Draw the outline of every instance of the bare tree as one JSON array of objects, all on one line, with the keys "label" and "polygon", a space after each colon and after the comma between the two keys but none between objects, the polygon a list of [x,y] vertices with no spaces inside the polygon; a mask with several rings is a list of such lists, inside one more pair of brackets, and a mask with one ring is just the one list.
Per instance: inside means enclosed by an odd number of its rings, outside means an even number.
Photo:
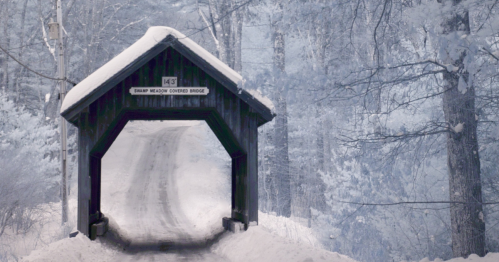
[{"label": "bare tree", "polygon": [[[235,0],[210,0],[206,3],[204,3],[204,8],[200,2],[196,0],[197,11],[209,32],[216,46],[218,58],[236,71],[241,73],[242,69],[241,56],[241,49],[242,29],[244,16],[247,6],[251,1]],[[208,10],[208,15],[206,15],[204,9],[209,9]]]},{"label": "bare tree", "polygon": [[289,166],[288,127],[287,96],[287,87],[282,80],[285,76],[285,65],[286,61],[285,56],[285,28],[283,23],[284,9],[284,0],[275,0],[273,3],[275,7],[272,14],[272,33],[273,51],[274,97],[276,104],[276,114],[274,127],[275,131],[273,142],[275,155],[274,165],[271,174],[271,179],[274,186],[275,201],[273,204],[274,209],[278,215],[289,217],[291,214],[291,182]]},{"label": "bare tree", "polygon": [[[10,2],[9,0],[5,0],[1,2],[2,6],[2,18],[3,18],[1,22],[3,27],[3,34],[5,41],[6,42],[2,43],[5,48],[9,48],[10,46],[9,27],[10,18],[11,14],[9,12]],[[2,72],[3,70],[2,87],[4,93],[7,88],[8,90],[9,80],[9,65],[8,61],[9,61],[7,54],[3,54]]]},{"label": "bare tree", "polygon": [[[447,160],[449,179],[450,202],[464,202],[468,204],[451,204],[452,248],[455,257],[466,257],[472,254],[485,256],[485,222],[483,218],[481,181],[480,174],[480,162],[478,148],[477,125],[477,112],[475,106],[475,88],[472,82],[471,76],[463,62],[467,55],[467,50],[460,50],[459,56],[454,58],[449,55],[445,62],[458,70],[444,71],[443,76],[443,108],[446,123],[450,126],[447,135]],[[451,0],[451,4],[455,10],[443,23],[443,34],[461,34],[470,35],[469,11],[458,8],[462,0]]]}]

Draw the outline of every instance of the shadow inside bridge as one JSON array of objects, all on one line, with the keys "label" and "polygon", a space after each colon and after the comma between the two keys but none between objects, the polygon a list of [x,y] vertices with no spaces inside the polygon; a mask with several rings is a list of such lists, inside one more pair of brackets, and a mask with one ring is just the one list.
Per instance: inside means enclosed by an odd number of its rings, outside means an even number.
[{"label": "shadow inside bridge", "polygon": [[141,241],[135,241],[123,235],[118,228],[114,228],[110,226],[109,230],[102,236],[98,239],[103,243],[114,247],[125,253],[134,254],[145,252],[164,252],[168,253],[185,252],[200,252],[209,250],[211,246],[219,241],[226,231],[222,229],[218,232],[209,238],[192,240],[186,239],[151,240]]}]

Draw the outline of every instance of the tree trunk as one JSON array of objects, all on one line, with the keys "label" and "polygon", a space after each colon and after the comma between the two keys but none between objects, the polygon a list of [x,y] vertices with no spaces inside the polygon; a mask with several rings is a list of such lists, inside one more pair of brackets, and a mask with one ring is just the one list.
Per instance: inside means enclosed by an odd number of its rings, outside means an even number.
[{"label": "tree trunk", "polygon": [[[25,21],[27,6],[28,0],[25,0],[23,4],[23,8],[21,14],[21,25],[19,37],[19,42],[20,48],[17,55],[18,59],[22,61],[23,60],[24,48],[23,48],[25,44],[24,42],[25,28]],[[19,103],[21,98],[21,89],[20,91],[21,83],[21,79],[24,72],[25,68],[21,66],[18,66],[19,70],[16,71],[16,75],[14,83],[15,83],[16,89],[16,103]]]},{"label": "tree trunk", "polygon": [[316,171],[317,173],[324,172],[325,172],[325,154],[324,156],[325,149],[324,133],[323,126],[324,128],[323,116],[323,108],[320,102],[317,106],[316,111],[316,118],[318,122],[316,131],[317,133],[317,144],[316,142],[317,150],[317,154],[316,152],[317,160]]},{"label": "tree trunk", "polygon": [[200,10],[198,11],[207,25],[209,27],[217,46],[217,55],[219,59],[237,72],[241,72],[242,68],[241,63],[241,43],[243,16],[244,8],[238,8],[240,4],[237,0],[208,0],[210,18],[206,18]]},{"label": "tree trunk", "polygon": [[[474,99],[475,91],[473,86],[469,87],[464,95],[458,89],[459,75],[452,73],[445,73],[444,76],[446,92],[443,97],[443,105],[446,121],[450,126],[450,130],[447,136],[447,158],[448,164],[450,202],[466,202],[466,204],[451,204],[450,210],[451,216],[452,238],[452,244],[454,257],[466,257],[473,253],[477,254],[481,256],[485,255],[485,224],[483,219],[481,182],[480,173],[480,163],[478,150],[477,133],[477,122],[475,119],[475,103]],[[460,132],[453,131],[463,127]],[[467,72],[462,78],[467,79]]]},{"label": "tree trunk", "polygon": [[276,111],[275,134],[274,138],[275,144],[275,162],[274,175],[275,183],[277,186],[276,199],[277,197],[276,206],[277,210],[276,211],[277,215],[288,217],[291,217],[291,193],[290,184],[291,186],[289,167],[288,144],[288,134],[287,111],[287,102],[285,96],[278,94]]},{"label": "tree trunk", "polygon": [[276,179],[277,189],[277,193],[276,211],[279,216],[291,217],[291,190],[289,166],[288,143],[287,95],[286,89],[281,80],[285,73],[285,40],[282,25],[283,5],[282,1],[277,0],[276,2],[278,9],[274,14],[273,29],[273,41],[274,47],[273,60],[274,72],[275,86],[275,94],[276,108],[274,145],[275,147],[275,158],[274,179]]},{"label": "tree trunk", "polygon": [[263,158],[259,163],[260,167],[259,172],[259,209],[264,212],[269,212],[273,211],[272,204],[275,203],[275,195],[272,194],[274,186],[271,175],[274,158],[274,151],[272,146],[273,144],[273,132],[269,132],[269,125],[262,126],[262,135],[260,136],[258,150],[259,148],[259,155],[263,156]]},{"label": "tree trunk", "polygon": [[[447,72],[443,74],[444,83],[443,108],[445,119],[449,126],[449,131],[447,135],[447,161],[449,177],[450,202],[464,202],[464,204],[459,203],[451,204],[450,209],[452,237],[452,247],[454,257],[466,257],[473,253],[481,256],[485,256],[485,224],[483,219],[481,181],[480,174],[480,163],[478,151],[476,110],[475,105],[475,89],[470,80],[470,74],[466,71],[463,61],[468,53],[463,50],[458,60],[450,61],[454,66],[460,69],[455,72]],[[454,34],[460,32],[469,35],[470,31],[469,16],[467,11],[457,12],[443,23],[444,35]],[[459,4],[461,0],[453,0],[453,6]]]},{"label": "tree trunk", "polygon": [[209,0],[210,18],[210,22],[212,23],[214,32],[214,36],[218,42],[218,58],[223,62],[230,66],[228,62],[227,52],[228,44],[225,40],[228,33],[224,30],[226,30],[226,20],[230,20],[227,18],[222,18],[225,14],[225,13],[229,8],[228,0],[217,1],[213,0]]},{"label": "tree trunk", "polygon": [[[51,121],[49,122],[55,123],[56,120],[59,114],[58,113],[58,105],[59,101],[58,100],[59,89],[57,83],[54,83],[51,87],[49,101],[45,103],[44,108],[44,113],[46,120]],[[43,20],[43,16],[42,11],[43,10],[42,6],[44,2],[40,0],[38,2],[38,17]],[[52,17],[56,17],[56,8],[55,3],[54,1],[54,6],[52,9]],[[57,72],[57,64],[56,61],[53,65],[52,63],[53,68],[53,72]],[[55,60],[55,55],[54,58]]]},{"label": "tree trunk", "polygon": [[232,48],[233,48],[231,41],[232,37],[232,33],[231,14],[228,12],[231,12],[232,0],[223,0],[221,6],[220,12],[219,16],[223,17],[221,23],[222,27],[222,31],[220,32],[219,36],[221,47],[223,47],[225,51],[224,58],[223,62],[227,64],[229,67],[233,68]]},{"label": "tree trunk", "polygon": [[331,130],[331,123],[330,118],[328,113],[324,113],[323,120],[323,125],[324,155],[324,171],[326,174],[330,174],[331,160],[331,143],[329,133]]},{"label": "tree trunk", "polygon": [[[306,182],[311,186],[310,196],[311,202],[309,206],[321,211],[325,211],[326,207],[326,201],[324,195],[326,188],[322,178],[322,175],[327,173],[326,162],[326,135],[328,131],[325,127],[325,111],[324,106],[318,102],[316,110],[316,119],[318,120],[316,132],[317,132],[316,154],[317,160],[314,172],[313,177],[309,177]],[[311,213],[309,218],[311,220]]]},{"label": "tree trunk", "polygon": [[[243,8],[239,8],[238,10],[233,13],[233,23],[232,21],[233,29],[234,44],[233,51],[233,68],[236,72],[241,73],[242,71],[242,54],[241,50],[242,40],[242,30],[244,14],[243,13]],[[240,3],[238,1],[234,1],[234,8],[238,7]]]},{"label": "tree trunk", "polygon": [[[3,12],[2,16],[4,17],[3,22],[3,35],[5,40],[5,44],[3,46],[4,49],[8,50],[10,46],[10,37],[8,36],[9,20],[9,0],[5,1],[3,7],[2,6]],[[9,82],[8,65],[8,59],[9,61],[7,54],[4,54],[4,56],[2,68],[3,72],[2,83],[2,88],[4,92],[5,93],[8,89]]]}]

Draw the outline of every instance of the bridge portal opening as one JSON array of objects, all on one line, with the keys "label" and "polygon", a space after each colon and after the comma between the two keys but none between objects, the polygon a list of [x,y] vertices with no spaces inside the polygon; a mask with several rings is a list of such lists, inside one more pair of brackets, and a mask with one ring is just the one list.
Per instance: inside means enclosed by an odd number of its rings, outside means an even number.
[{"label": "bridge portal opening", "polygon": [[79,83],[69,91],[61,106],[61,115],[78,129],[78,230],[91,238],[102,235],[106,232],[106,218],[101,215],[101,174],[102,158],[128,122],[132,120],[204,120],[231,158],[231,213],[229,218],[223,220],[224,227],[233,231],[247,228],[258,223],[258,127],[272,120],[274,116],[272,102],[253,89],[246,89],[242,76],[230,68],[194,42],[176,30],[166,27],[151,27],[142,38]]},{"label": "bridge portal opening", "polygon": [[129,121],[102,158],[101,175],[101,212],[113,221],[116,230],[124,237],[138,242],[177,241],[192,241],[211,238],[223,230],[221,222],[223,217],[231,217],[231,158],[216,136],[205,121]]}]

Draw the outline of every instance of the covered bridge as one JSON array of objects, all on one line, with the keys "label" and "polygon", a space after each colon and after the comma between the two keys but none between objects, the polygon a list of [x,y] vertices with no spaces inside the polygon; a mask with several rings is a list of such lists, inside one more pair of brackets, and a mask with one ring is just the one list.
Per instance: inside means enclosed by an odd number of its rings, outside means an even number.
[{"label": "covered bridge", "polygon": [[242,77],[190,39],[172,28],[164,27],[151,27],[142,38],[90,75],[69,91],[61,107],[61,114],[65,119],[78,128],[78,230],[88,236],[95,237],[95,224],[102,224],[103,217],[100,211],[101,181],[101,159],[129,120],[205,120],[226,150],[232,159],[232,220],[242,222],[246,229],[249,224],[258,222],[258,152],[257,145],[258,135],[257,128],[274,118],[272,102],[254,90],[246,90],[241,87]]}]

